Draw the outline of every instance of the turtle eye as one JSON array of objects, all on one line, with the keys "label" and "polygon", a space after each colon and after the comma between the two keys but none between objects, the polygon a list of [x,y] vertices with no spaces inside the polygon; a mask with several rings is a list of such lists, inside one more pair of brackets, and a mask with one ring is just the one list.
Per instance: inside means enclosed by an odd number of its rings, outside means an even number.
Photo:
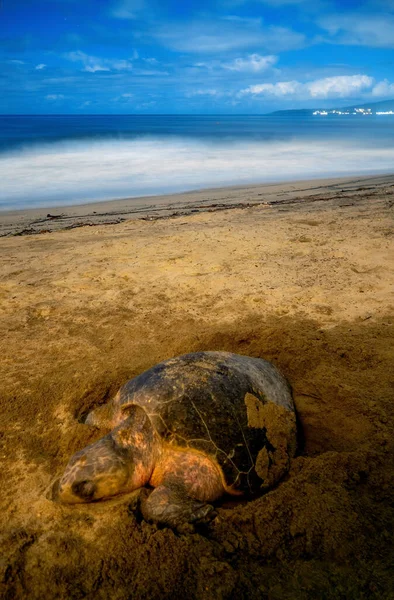
[{"label": "turtle eye", "polygon": [[90,500],[93,498],[96,486],[93,482],[88,480],[76,482],[72,483],[72,493],[81,498],[85,500]]}]

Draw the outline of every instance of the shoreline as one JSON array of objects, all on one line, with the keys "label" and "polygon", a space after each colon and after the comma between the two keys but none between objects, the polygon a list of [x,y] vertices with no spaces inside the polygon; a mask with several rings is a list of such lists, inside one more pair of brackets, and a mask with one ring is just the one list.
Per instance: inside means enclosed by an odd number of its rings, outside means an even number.
[{"label": "shoreline", "polygon": [[34,208],[0,212],[0,237],[44,233],[86,226],[111,225],[132,219],[156,220],[193,214],[265,205],[270,207],[322,201],[337,204],[343,200],[344,196],[354,198],[361,192],[364,200],[368,191],[372,194],[380,192],[384,187],[394,187],[394,174],[311,179],[298,181],[213,188],[163,195],[111,200],[66,206]]}]

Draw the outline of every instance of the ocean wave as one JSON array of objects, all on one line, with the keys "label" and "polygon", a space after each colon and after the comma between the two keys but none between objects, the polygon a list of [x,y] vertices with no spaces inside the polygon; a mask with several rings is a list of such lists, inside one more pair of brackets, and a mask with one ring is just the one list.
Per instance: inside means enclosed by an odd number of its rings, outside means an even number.
[{"label": "ocean wave", "polygon": [[111,199],[173,193],[195,189],[245,184],[268,183],[315,178],[391,172],[394,162],[394,147],[358,143],[342,140],[318,141],[314,140],[266,141],[211,141],[186,138],[160,138],[66,142],[43,145],[3,154],[0,158],[0,209],[5,210],[50,206],[63,206]]}]

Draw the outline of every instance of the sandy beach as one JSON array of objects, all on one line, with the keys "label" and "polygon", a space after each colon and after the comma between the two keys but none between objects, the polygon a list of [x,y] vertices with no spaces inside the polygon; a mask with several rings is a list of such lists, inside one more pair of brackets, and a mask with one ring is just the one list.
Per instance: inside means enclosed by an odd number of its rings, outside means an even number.
[{"label": "sandy beach", "polygon": [[[393,597],[393,409],[393,255],[394,175],[205,190],[177,195],[0,214],[0,245],[1,461],[2,594],[4,598],[223,599],[388,599]],[[103,434],[82,422],[88,410],[108,400],[125,381],[165,358],[199,350],[222,350],[265,358],[277,365],[291,383],[302,434],[298,453],[286,478],[273,490],[252,502],[222,502],[212,524],[180,533],[143,522],[132,510],[137,494],[85,506],[64,506],[52,501],[51,490],[72,454]]]}]

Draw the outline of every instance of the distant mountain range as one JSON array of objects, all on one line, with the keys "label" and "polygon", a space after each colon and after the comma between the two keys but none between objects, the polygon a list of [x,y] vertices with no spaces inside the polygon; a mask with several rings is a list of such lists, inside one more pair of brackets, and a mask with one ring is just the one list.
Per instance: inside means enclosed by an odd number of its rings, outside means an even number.
[{"label": "distant mountain range", "polygon": [[352,113],[361,114],[364,112],[369,112],[374,115],[378,112],[387,112],[394,111],[394,99],[393,99],[369,103],[358,104],[345,107],[321,108],[304,109],[280,110],[269,113],[270,116],[306,116],[316,114],[354,114]]}]

